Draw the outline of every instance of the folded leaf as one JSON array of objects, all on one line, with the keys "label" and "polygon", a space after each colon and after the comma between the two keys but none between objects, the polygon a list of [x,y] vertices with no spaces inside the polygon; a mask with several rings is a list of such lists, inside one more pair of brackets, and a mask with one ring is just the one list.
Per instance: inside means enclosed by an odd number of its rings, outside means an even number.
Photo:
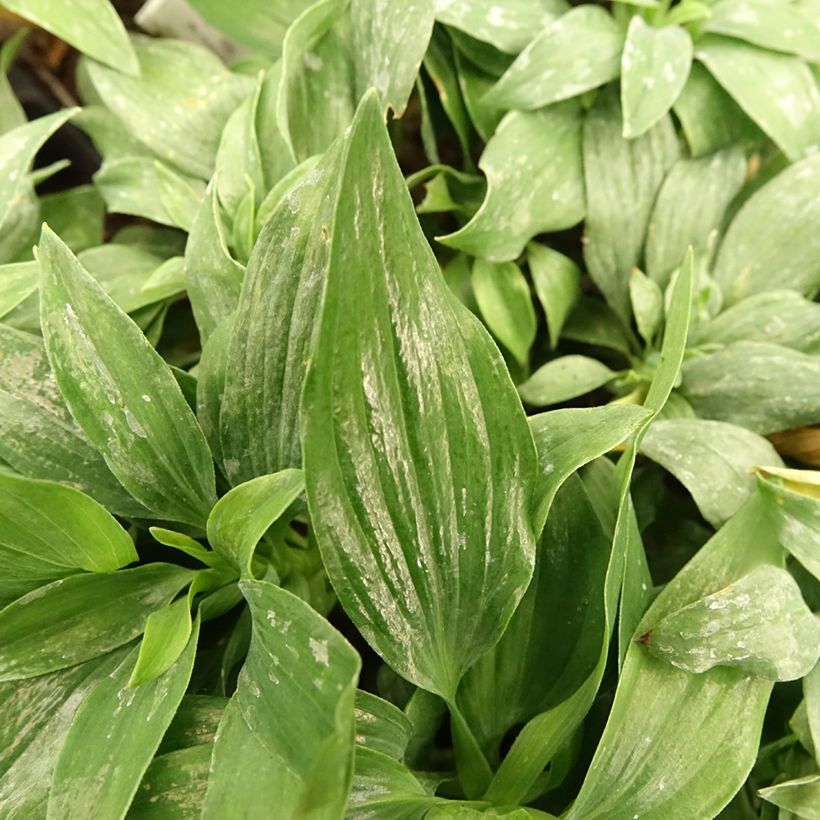
[{"label": "folded leaf", "polygon": [[806,820],[820,820],[820,774],[812,774],[804,777],[779,783],[773,786],[759,791],[761,797],[785,811]]},{"label": "folded leaf", "polygon": [[117,12],[108,0],[78,0],[70,7],[52,3],[47,0],[4,0],[5,7],[53,34],[87,55],[127,74],[134,75],[139,74],[139,65],[124,26]]},{"label": "folded leaf", "polygon": [[576,96],[591,89],[601,86],[618,77],[621,69],[620,58],[624,43],[624,34],[613,17],[605,9],[591,5],[583,5],[573,9],[554,21],[529,44],[489,93],[491,103],[515,109],[534,109]]},{"label": "folded leaf", "polygon": [[799,58],[779,54],[749,45],[730,38],[711,35],[699,40],[695,54],[740,106],[792,161],[802,158],[820,139],[820,95],[810,69]]},{"label": "folded leaf", "polygon": [[45,228],[40,242],[41,282],[41,316],[46,346],[61,392],[74,416],[105,458],[112,471],[135,497],[160,516],[202,526],[215,500],[213,463],[203,435],[170,370],[133,322],[117,307],[54,234]]},{"label": "folded leaf", "polygon": [[324,309],[303,396],[303,440],[308,503],[325,566],[344,607],[367,640],[407,679],[452,701],[461,674],[499,638],[529,580],[534,556],[528,483],[535,470],[535,453],[524,416],[499,354],[475,318],[452,296],[424,239],[386,133],[376,97],[369,95],[361,106],[349,137],[333,231]]},{"label": "folded leaf", "polygon": [[4,605],[40,586],[81,570],[100,573],[111,572],[138,559],[131,538],[105,509],[89,497],[78,491],[52,482],[35,481],[0,473],[0,605]]},{"label": "folded leaf", "polygon": [[514,262],[494,263],[478,258],[473,266],[472,279],[472,288],[482,316],[491,332],[510,351],[517,362],[525,368],[528,361],[530,348],[535,340],[536,330],[536,319],[528,283],[520,268]]},{"label": "folded leaf", "polygon": [[487,196],[475,216],[460,230],[437,239],[443,244],[495,261],[514,260],[534,235],[541,233],[562,230],[580,222],[584,215],[584,193],[581,160],[581,133],[578,107],[574,102],[530,112],[512,112],[505,117],[486,146],[478,165],[487,177]]},{"label": "folded leaf", "polygon": [[797,351],[771,344],[751,342],[736,342],[712,354],[691,358],[684,366],[682,392],[699,416],[730,422],[762,434],[820,422],[820,359]]},{"label": "folded leaf", "polygon": [[681,92],[688,76],[693,54],[692,40],[686,30],[677,26],[651,27],[638,14],[630,20],[621,58],[621,101],[623,113],[623,137],[630,138],[639,137],[655,124],[669,111]]},{"label": "folded leaf", "polygon": [[633,268],[629,277],[629,293],[632,310],[639,333],[646,343],[650,346],[663,318],[664,305],[663,294],[659,286],[638,268]]},{"label": "folded leaf", "polygon": [[407,746],[413,733],[413,725],[407,715],[390,702],[362,690],[357,690],[354,713],[356,726],[356,746],[371,749],[389,756],[398,761],[403,760]]},{"label": "folded leaf", "polygon": [[820,222],[820,205],[814,195],[820,178],[820,157],[810,157],[788,167],[752,195],[744,204],[733,220],[720,247],[715,268],[715,276],[730,304],[735,303],[749,295],[763,291],[786,289],[812,295],[820,283],[820,277],[815,262],[820,243],[817,227]]},{"label": "folded leaf", "polygon": [[640,641],[656,656],[686,671],[700,673],[717,666],[735,667],[749,674],[775,681],[792,680],[805,676],[820,659],[820,621],[806,606],[797,583],[787,571],[770,565],[763,565],[725,587],[665,616]]},{"label": "folded leaf", "polygon": [[212,548],[239,571],[243,577],[253,578],[251,563],[257,544],[269,528],[304,490],[304,478],[301,470],[289,469],[273,474],[259,477],[236,487],[223,496],[214,507],[207,521],[207,535]]},{"label": "folded leaf", "polygon": [[191,579],[192,571],[168,564],[150,564],[109,574],[85,573],[58,580],[31,592],[0,610],[0,681],[21,680],[65,668],[98,656],[124,645],[141,634],[150,613],[168,603]]},{"label": "folded leaf", "polygon": [[584,258],[590,275],[623,322],[630,316],[628,285],[630,270],[640,263],[642,250],[657,192],[668,170],[678,158],[679,150],[670,117],[664,117],[644,135],[634,140],[627,140],[622,137],[620,108],[614,88],[600,94],[586,117],[583,146],[584,172],[587,185],[587,217],[585,228],[587,242],[584,247]]},{"label": "folded leaf", "polygon": [[715,527],[719,527],[736,512],[754,491],[756,484],[750,468],[759,465],[779,466],[781,460],[773,446],[763,438],[742,427],[722,422],[699,419],[671,419],[657,421],[652,424],[641,442],[640,451],[670,472],[689,490],[705,519]]},{"label": "folded leaf", "polygon": [[525,382],[519,386],[519,393],[524,401],[535,406],[545,406],[562,402],[585,394],[610,382],[617,374],[596,359],[578,355],[568,355],[551,360],[541,367]]},{"label": "folded leaf", "polygon": [[477,39],[491,44],[502,51],[515,54],[522,50],[533,37],[567,9],[566,3],[561,0],[506,0],[502,7],[494,0],[436,0],[436,20],[454,27]]},{"label": "folded leaf", "polygon": [[36,262],[24,262],[13,264],[0,265],[0,319],[15,308],[35,291],[39,284],[39,269]]},{"label": "folded leaf", "polygon": [[86,65],[89,79],[101,101],[126,125],[128,131],[160,158],[184,173],[203,179],[209,178],[213,169],[220,136],[227,117],[252,89],[251,79],[229,73],[214,54],[198,44],[174,40],[132,36],[131,41],[139,63],[139,76],[129,77],[115,69],[93,62]]},{"label": "folded leaf", "polygon": [[532,241],[527,248],[527,259],[536,294],[546,315],[551,348],[556,347],[565,322],[581,295],[580,281],[581,275],[578,266],[569,258],[549,247]]},{"label": "folded leaf", "polygon": [[128,687],[135,687],[151,681],[168,671],[181,655],[189,641],[192,629],[191,606],[187,597],[183,597],[170,604],[151,613],[146,620],[144,633],[134,667],[128,682]]},{"label": "folded leaf", "polygon": [[746,170],[745,157],[740,149],[733,147],[708,156],[679,160],[671,167],[658,192],[648,227],[645,252],[647,274],[664,288],[673,272],[682,263],[689,245],[696,249],[706,248],[713,233],[721,228],[726,209],[744,182]]},{"label": "folded leaf", "polygon": [[120,817],[124,816],[186,690],[193,668],[199,631],[197,619],[186,649],[177,662],[162,676],[135,688],[126,687],[135,659],[135,652],[107,679],[97,687],[76,713],[56,764],[48,804],[48,818],[83,817]]}]

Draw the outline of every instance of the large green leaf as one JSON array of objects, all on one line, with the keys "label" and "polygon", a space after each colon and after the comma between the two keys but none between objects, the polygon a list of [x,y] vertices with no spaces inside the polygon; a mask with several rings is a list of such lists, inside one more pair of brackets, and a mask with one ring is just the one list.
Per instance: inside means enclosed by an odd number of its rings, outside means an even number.
[{"label": "large green leaf", "polygon": [[794,816],[807,820],[820,820],[820,774],[812,774],[804,777],[779,783],[771,787],[759,790],[760,796],[782,809],[780,816]]},{"label": "large green leaf", "polygon": [[251,562],[258,542],[269,528],[304,490],[304,480],[301,470],[289,469],[274,474],[262,476],[237,486],[221,498],[214,507],[208,519],[207,526],[208,539],[213,548],[246,577],[253,577]]},{"label": "large green leaf", "polygon": [[771,50],[795,54],[811,60],[820,59],[820,31],[812,17],[796,4],[771,4],[761,0],[721,0],[712,5],[710,15],[704,24],[702,30],[746,41]]},{"label": "large green leaf", "polygon": [[800,160],[820,139],[820,97],[815,80],[808,66],[798,58],[761,49],[730,38],[710,35],[698,41],[695,55],[709,70],[740,106],[783,151],[792,160]]},{"label": "large green leaf", "polygon": [[138,62],[124,27],[117,12],[108,0],[76,0],[69,6],[53,3],[48,0],[4,0],[5,7],[50,32],[87,55],[129,75],[136,75],[139,71]]},{"label": "large green leaf", "polygon": [[820,275],[816,263],[817,254],[820,249],[820,206],[815,195],[820,179],[820,157],[810,157],[788,167],[750,197],[733,220],[720,247],[715,270],[715,276],[729,303],[735,303],[747,296],[758,292],[786,288],[809,294],[814,292],[820,284]]},{"label": "large green leaf", "polygon": [[49,225],[75,253],[103,244],[104,238],[105,203],[95,188],[90,185],[82,185],[42,196],[40,200],[41,219]]},{"label": "large green leaf", "polygon": [[791,290],[768,290],[746,297],[712,319],[696,327],[691,342],[695,345],[725,345],[740,341],[768,342],[810,354],[820,354],[820,305]]},{"label": "large green leaf", "polygon": [[68,668],[24,681],[12,681],[0,684],[0,803],[6,820],[28,820],[45,817],[53,768],[63,741],[77,710],[94,690],[122,661],[126,650],[119,650]]},{"label": "large green leaf", "polygon": [[688,672],[701,673],[718,666],[734,667],[753,675],[774,681],[795,680],[809,673],[820,658],[820,621],[806,606],[797,583],[786,570],[770,565],[762,565],[727,586],[667,615],[654,625],[640,640],[654,655]]},{"label": "large green leaf", "polygon": [[633,140],[622,138],[620,108],[615,89],[600,94],[586,118],[583,143],[584,171],[587,187],[587,215],[584,257],[589,273],[621,320],[627,322],[630,314],[628,285],[631,268],[639,264],[652,209],[659,188],[667,172],[678,157],[678,145],[670,117],[664,117],[644,135]]},{"label": "large green leaf", "polygon": [[624,33],[607,10],[593,5],[583,5],[569,11],[553,22],[529,44],[489,93],[490,102],[509,108],[522,109],[535,109],[570,98],[602,85],[618,77],[621,69],[620,58],[624,43]]},{"label": "large green leaf", "polygon": [[333,232],[326,292],[316,349],[305,385],[303,439],[309,507],[323,559],[341,602],[368,641],[406,678],[452,701],[462,673],[498,639],[530,579],[534,555],[528,485],[535,470],[534,446],[519,402],[496,348],[473,316],[451,295],[415,218],[412,203],[390,147],[376,97],[367,96],[350,132]]},{"label": "large green leaf", "polygon": [[253,615],[253,634],[247,660],[240,674],[236,697],[237,708],[226,709],[216,740],[209,791],[206,800],[206,817],[219,817],[218,808],[228,808],[227,798],[239,783],[254,790],[256,781],[256,765],[245,765],[245,753],[229,754],[238,748],[256,747],[258,751],[248,761],[258,758],[264,771],[271,773],[277,785],[277,815],[285,819],[306,816],[331,819],[341,816],[349,785],[352,766],[354,720],[353,705],[360,664],[358,654],[329,623],[304,602],[280,588],[266,582],[244,581],[241,586]]},{"label": "large green leaf", "polygon": [[640,451],[669,471],[690,491],[704,518],[717,528],[734,514],[755,490],[755,480],[749,468],[760,465],[780,466],[781,460],[773,446],[765,439],[742,427],[722,422],[699,419],[672,419],[656,421],[652,424],[641,442]]},{"label": "large green leaf", "polygon": [[55,581],[28,594],[0,610],[0,680],[21,680],[65,668],[101,655],[127,643],[140,634],[150,613],[168,603],[191,579],[191,571],[168,564],[151,564],[108,574],[86,573]]},{"label": "large green leaf", "polygon": [[[610,820],[632,820],[635,815],[676,820],[715,816],[742,785],[756,757],[762,721],[772,684],[735,669],[719,668],[695,676],[653,657],[639,642],[630,643],[607,725],[578,797],[566,816],[572,820],[603,818]],[[765,505],[754,495],[660,594],[637,627],[640,635],[667,615],[762,564],[779,562],[782,555]]]},{"label": "large green leaf", "polygon": [[127,534],[106,510],[91,498],[76,490],[56,483],[32,480],[0,473],[0,605],[4,605],[41,585],[81,570],[103,573],[112,572],[138,559],[133,543]]},{"label": "large green leaf", "polygon": [[199,629],[197,619],[185,650],[176,663],[163,675],[137,687],[129,688],[128,683],[135,660],[135,652],[106,680],[101,683],[77,711],[56,763],[48,805],[48,817],[57,820],[68,817],[120,818],[124,816],[187,688],[195,660]]},{"label": "large green leaf", "polygon": [[46,347],[62,394],[81,427],[104,456],[111,470],[133,495],[158,515],[202,526],[215,500],[213,463],[203,435],[170,370],[136,325],[117,307],[59,239],[45,227],[41,240],[39,255],[43,277],[41,288],[41,315]]},{"label": "large green leaf", "polygon": [[512,112],[505,117],[484,150],[478,165],[487,177],[487,196],[475,216],[460,230],[437,239],[444,244],[495,261],[513,260],[518,256],[532,237],[539,233],[562,230],[580,222],[584,215],[584,189],[581,162],[581,127],[578,107],[574,102],[530,112]]},{"label": "large green leaf", "polygon": [[530,349],[536,337],[536,318],[528,283],[521,270],[514,262],[493,263],[483,259],[476,259],[472,273],[472,288],[483,319],[494,336],[508,349],[519,364],[526,368]]},{"label": "large green leaf", "polygon": [[489,43],[502,51],[514,54],[522,50],[538,32],[545,28],[559,15],[563,14],[567,7],[563,0],[505,0],[502,7],[494,0],[436,0],[436,19],[460,30],[479,40]]},{"label": "large green leaf", "polygon": [[682,262],[689,246],[699,249],[706,247],[713,232],[720,229],[726,209],[745,181],[746,164],[743,153],[739,148],[733,147],[708,156],[691,159],[681,159],[672,166],[658,192],[648,227],[645,252],[647,274],[663,286],[667,284],[672,273]]},{"label": "large green leaf", "polygon": [[253,82],[248,78],[229,73],[215,55],[200,45],[181,41],[134,36],[131,41],[139,61],[139,76],[126,76],[115,69],[92,62],[87,65],[87,73],[98,97],[125,125],[128,130],[158,157],[183,172],[206,180],[211,175],[222,129],[229,115],[251,90]]},{"label": "large green leaf", "polygon": [[635,15],[630,22],[621,58],[621,100],[623,115],[623,137],[630,138],[639,137],[661,119],[670,109],[678,97],[688,77],[693,54],[692,41],[687,31],[677,26],[655,28],[647,24],[639,15]]},{"label": "large green leaf", "polygon": [[0,324],[0,457],[22,474],[34,478],[57,481],[82,490],[113,512],[122,515],[144,515],[148,512],[130,496],[110,472],[103,459],[71,417],[59,392],[40,338]]},{"label": "large green leaf", "polygon": [[324,282],[333,205],[338,182],[340,147],[336,147],[302,180],[282,198],[259,237],[246,274],[228,350],[225,383],[219,426],[226,473],[231,482],[237,484],[252,478],[301,465],[301,447],[299,439],[299,402]]},{"label": "large green leaf", "polygon": [[684,366],[682,392],[699,416],[730,422],[764,434],[820,422],[820,360],[816,357],[773,344],[750,342],[736,342],[714,353],[690,359]]}]

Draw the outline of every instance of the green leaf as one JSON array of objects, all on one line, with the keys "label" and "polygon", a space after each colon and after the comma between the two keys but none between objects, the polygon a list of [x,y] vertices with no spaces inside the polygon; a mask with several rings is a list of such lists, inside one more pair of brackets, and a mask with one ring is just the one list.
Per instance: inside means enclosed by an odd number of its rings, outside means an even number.
[{"label": "green leaf", "polygon": [[749,469],[758,465],[781,465],[781,460],[773,446],[763,438],[742,427],[722,422],[699,419],[672,419],[653,422],[642,441],[640,451],[674,475],[691,493],[701,513],[708,522],[717,528],[733,515],[755,490],[755,480]]},{"label": "green leaf", "polygon": [[474,127],[479,136],[486,142],[491,138],[505,113],[505,109],[487,102],[485,95],[494,84],[496,77],[488,73],[465,57],[456,49],[454,53],[459,84],[464,103]]},{"label": "green leaf", "polygon": [[651,27],[638,14],[630,20],[621,58],[621,101],[623,113],[623,137],[632,138],[642,135],[660,120],[671,108],[683,88],[689,73],[693,54],[692,41],[687,31],[677,26]]},{"label": "green leaf", "polygon": [[198,44],[174,40],[132,36],[131,40],[139,62],[139,76],[129,77],[114,69],[92,62],[86,66],[89,79],[101,101],[124,123],[128,131],[162,160],[185,174],[204,179],[211,177],[222,129],[229,115],[251,90],[253,82],[248,78],[229,73],[214,54]]},{"label": "green leaf", "polygon": [[799,159],[820,140],[820,96],[813,76],[807,65],[797,58],[768,51],[728,38],[711,35],[699,40],[695,53],[696,58],[702,62],[739,105],[782,150],[792,162]]},{"label": "green leaf", "polygon": [[584,130],[583,150],[587,197],[586,243],[584,247],[584,259],[590,275],[618,316],[627,323],[629,319],[629,276],[632,268],[639,264],[652,210],[656,195],[667,172],[678,158],[679,149],[670,117],[664,117],[644,135],[634,140],[623,139],[621,132],[621,118],[616,90],[610,89],[600,95],[587,115]]},{"label": "green leaf", "polygon": [[58,238],[45,227],[40,243],[42,322],[46,346],[61,391],[73,414],[124,486],[150,509],[161,516],[202,526],[215,500],[213,464],[205,439],[170,370],[138,329],[109,298]]},{"label": "green leaf", "polygon": [[787,813],[805,820],[820,820],[820,774],[812,774],[797,779],[779,783],[771,787],[762,789],[758,792],[761,797],[779,807]]},{"label": "green leaf", "polygon": [[519,386],[519,394],[526,403],[535,406],[544,406],[560,403],[585,394],[610,382],[617,374],[597,360],[582,355],[567,355],[551,360],[539,368],[529,379]]},{"label": "green leaf", "polygon": [[528,283],[520,268],[513,262],[492,263],[484,259],[476,259],[472,272],[472,288],[482,316],[493,335],[508,349],[519,364],[526,368],[530,349],[536,336],[536,319]]},{"label": "green leaf", "polygon": [[632,268],[629,279],[629,291],[632,310],[639,333],[647,344],[651,344],[663,318],[664,303],[663,294],[658,284],[637,268]]},{"label": "green leaf", "polygon": [[4,0],[3,5],[9,10],[32,22],[91,57],[129,75],[139,74],[139,65],[125,29],[117,12],[108,0],[76,0],[70,7],[54,4],[46,0]]},{"label": "green leaf", "polygon": [[[569,820],[585,818],[652,816],[668,818],[715,817],[742,785],[756,758],[761,728],[772,684],[735,668],[717,668],[694,676],[652,656],[639,642],[632,641],[627,653],[611,712],[580,793],[566,816]],[[637,634],[641,634],[662,618],[765,563],[780,563],[781,553],[765,506],[755,495],[662,591],[638,625]]]},{"label": "green leaf", "polygon": [[37,290],[39,283],[39,269],[35,261],[9,264],[0,266],[0,318],[6,315]]},{"label": "green leaf", "polygon": [[720,247],[714,274],[730,305],[753,293],[787,288],[811,295],[820,285],[820,276],[815,262],[820,243],[817,227],[820,223],[820,206],[815,195],[820,176],[820,157],[810,157],[787,168],[751,196],[744,204],[733,220]]},{"label": "green leaf", "polygon": [[493,0],[439,0],[436,4],[436,20],[454,27],[477,39],[491,44],[502,51],[515,54],[522,50],[533,38],[535,34],[551,24],[556,17],[566,11],[567,5],[561,0],[506,0],[502,8]]},{"label": "green leaf", "polygon": [[299,405],[306,362],[310,354],[325,275],[329,245],[328,235],[338,182],[340,147],[336,147],[305,177],[281,199],[259,237],[246,273],[227,356],[225,383],[219,426],[226,475],[234,485],[258,476],[301,466],[301,447],[299,439]]},{"label": "green leaf", "polygon": [[682,262],[690,245],[697,250],[707,247],[713,232],[720,229],[727,208],[744,183],[746,170],[745,158],[740,148],[732,147],[709,156],[679,160],[671,167],[658,192],[648,227],[645,253],[647,274],[664,288],[668,282],[672,273]]},{"label": "green leaf", "polygon": [[641,406],[612,404],[593,408],[570,408],[551,411],[529,417],[530,426],[537,448],[541,478],[536,493],[538,508],[536,532],[540,532],[555,494],[563,482],[580,467],[621,445],[650,418],[650,413]]},{"label": "green leaf", "polygon": [[160,609],[157,609],[148,616],[137,659],[127,685],[132,688],[151,681],[168,671],[182,654],[190,638],[192,627],[190,604],[187,597],[183,597]]},{"label": "green leaf", "polygon": [[208,782],[212,748],[210,744],[203,744],[160,755],[152,760],[135,795],[127,814],[127,820],[152,820],[198,818],[202,816],[203,801]]},{"label": "green leaf", "polygon": [[109,574],[85,573],[58,580],[31,592],[0,611],[0,681],[20,680],[71,666],[101,655],[127,643],[142,633],[148,615],[168,602],[192,578],[189,570],[167,564],[151,564]]},{"label": "green leaf", "polygon": [[323,153],[351,122],[355,108],[356,67],[346,3],[339,0],[320,0],[305,10],[290,27],[284,41],[282,60],[282,77],[277,106],[277,119],[280,130],[296,161],[301,162],[314,155]]},{"label": "green leaf", "polygon": [[701,324],[695,330],[692,341],[693,345],[726,345],[740,341],[768,342],[810,354],[820,354],[820,305],[790,290],[772,290],[754,294],[738,302],[709,321]]},{"label": "green leaf", "polygon": [[626,327],[608,304],[600,299],[582,295],[569,316],[563,328],[562,337],[570,340],[611,349],[628,356],[638,344]]},{"label": "green leaf", "polygon": [[[287,774],[288,783],[283,792],[284,802],[298,804],[306,814],[310,806],[318,817],[339,817],[348,792],[352,763],[354,720],[354,695],[361,662],[356,652],[329,623],[304,602],[287,592],[266,582],[245,581],[240,585],[253,615],[253,633],[248,657],[240,674],[236,698],[243,718],[261,745]],[[244,774],[244,782],[252,784],[254,776],[252,771]],[[218,735],[215,754],[217,760],[219,742]],[[288,715],[288,721],[281,721],[283,713]]]},{"label": "green leaf", "polygon": [[767,137],[704,67],[696,61],[692,64],[688,79],[673,109],[680,122],[693,158],[737,145],[747,150],[756,150],[767,142]]},{"label": "green leaf", "polygon": [[351,0],[352,49],[356,57],[356,88],[359,99],[370,87],[377,89],[384,108],[390,107],[398,117],[403,114],[431,36],[434,20],[435,0],[406,0],[399,5],[386,4],[373,0]]},{"label": "green leaf", "polygon": [[572,9],[550,24],[528,45],[489,93],[489,102],[515,109],[535,109],[576,96],[605,84],[618,77],[621,69],[620,58],[624,43],[624,33],[606,9],[591,5],[584,5]]},{"label": "green leaf", "polygon": [[131,497],[112,475],[102,458],[70,416],[59,393],[40,338],[0,324],[0,442],[0,457],[22,474],[31,478],[46,479],[63,483],[85,492],[113,512],[123,515],[143,515],[148,512]]},{"label": "green leaf", "polygon": [[572,102],[532,112],[512,112],[505,117],[484,150],[478,165],[487,177],[487,195],[476,215],[464,226],[453,233],[437,238],[441,243],[493,261],[515,260],[533,236],[540,233],[562,230],[580,222],[584,215],[584,193],[581,160],[581,133],[578,106]]},{"label": "green leaf", "polygon": [[126,812],[187,688],[195,660],[199,629],[198,619],[185,650],[174,665],[160,677],[135,688],[129,688],[127,683],[134,664],[134,653],[107,679],[101,683],[77,711],[57,761],[48,802],[48,818],[83,817],[123,817]]},{"label": "green leaf", "polygon": [[171,226],[178,227],[186,231],[190,231],[204,195],[204,187],[199,180],[189,182],[180,174],[170,168],[162,162],[155,160],[154,164],[158,186],[159,197],[165,211],[169,217]]},{"label": "green leaf", "polygon": [[18,99],[8,79],[8,73],[17,55],[19,50],[29,33],[27,28],[22,27],[17,31],[7,38],[0,48],[0,134],[3,134],[25,124],[27,120],[25,112]]},{"label": "green leaf", "polygon": [[345,816],[346,820],[424,820],[432,806],[445,801],[432,795],[412,772],[400,762],[375,749],[357,748],[355,756],[355,770]]},{"label": "green leaf", "polygon": [[40,212],[42,220],[47,223],[75,253],[103,244],[105,204],[95,187],[82,185],[40,197]]},{"label": "green leaf", "polygon": [[245,272],[244,267],[233,259],[228,249],[215,190],[212,186],[206,194],[193,221],[185,252],[185,276],[188,294],[203,343],[215,331],[216,327],[236,309]]},{"label": "green leaf", "polygon": [[725,587],[665,616],[640,640],[650,652],[677,667],[693,673],[701,673],[718,666],[735,667],[749,674],[774,681],[795,680],[810,672],[820,657],[820,621],[806,606],[797,583],[787,571],[771,565],[762,565]]},{"label": "green leaf", "polygon": [[557,345],[564,324],[581,296],[581,273],[574,261],[544,244],[533,242],[527,246],[527,259],[536,294],[547,318],[550,345],[554,350]]},{"label": "green leaf", "polygon": [[690,359],[684,366],[682,392],[699,416],[733,423],[759,433],[764,434],[820,422],[820,359],[773,344],[750,342],[737,342],[711,354]]},{"label": "green leaf", "polygon": [[298,780],[274,758],[248,726],[234,697],[224,709],[214,744],[209,775],[201,815],[204,820],[221,820],[237,810],[240,805],[248,817],[266,815],[274,805],[279,815],[289,820],[296,815],[300,793]]},{"label": "green leaf", "polygon": [[794,54],[810,60],[820,59],[820,33],[814,20],[796,4],[782,4],[772,5],[761,0],[721,0],[711,6],[711,13],[701,30],[740,39],[764,48]]},{"label": "green leaf", "polygon": [[100,573],[111,572],[138,559],[130,538],[110,514],[95,501],[77,490],[51,482],[37,481],[0,473],[0,606],[46,583],[81,570]]},{"label": "green leaf", "polygon": [[126,650],[119,650],[68,668],[24,681],[13,681],[0,684],[0,799],[7,820],[26,820],[45,817],[52,773],[60,748],[77,710],[94,690],[122,661]]},{"label": "green leaf", "polygon": [[[522,410],[498,352],[475,318],[451,295],[416,220],[411,201],[392,152],[376,99],[371,95],[364,100],[349,137],[334,227],[325,299],[316,348],[305,384],[303,438],[309,508],[325,566],[344,607],[370,643],[407,679],[452,701],[460,675],[499,638],[532,572],[533,550],[527,480],[535,470],[535,453]],[[470,600],[469,612],[459,601]]]},{"label": "green leaf", "polygon": [[253,555],[257,544],[269,528],[304,490],[304,478],[301,470],[287,469],[274,474],[257,477],[234,488],[221,498],[213,508],[207,522],[208,539],[214,550],[222,556],[245,577],[253,578],[252,563]]},{"label": "green leaf", "polygon": [[355,718],[357,755],[361,748],[371,749],[389,756],[398,761],[402,761],[413,732],[413,725],[407,715],[390,702],[362,690],[357,690],[354,711]]}]

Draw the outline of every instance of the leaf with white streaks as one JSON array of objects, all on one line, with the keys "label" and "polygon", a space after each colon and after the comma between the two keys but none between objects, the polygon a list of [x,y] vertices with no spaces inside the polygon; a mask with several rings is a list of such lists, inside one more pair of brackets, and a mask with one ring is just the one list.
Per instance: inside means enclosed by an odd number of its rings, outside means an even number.
[{"label": "leaf with white streaks", "polygon": [[137,326],[117,307],[59,239],[44,226],[39,255],[42,270],[41,317],[46,346],[61,391],[71,411],[118,478],[148,509],[168,518],[202,526],[215,500],[213,464],[207,443],[168,366],[154,350]]},{"label": "leaf with white streaks", "polygon": [[[368,641],[406,678],[451,700],[462,673],[499,638],[529,580],[534,557],[529,482],[536,466],[534,449],[520,404],[496,348],[473,316],[451,295],[420,229],[382,121],[376,97],[368,95],[359,110],[348,141],[334,226],[324,307],[318,337],[303,396],[303,441],[309,506],[323,560],[341,602]],[[371,319],[366,325],[357,320],[364,310]]]}]

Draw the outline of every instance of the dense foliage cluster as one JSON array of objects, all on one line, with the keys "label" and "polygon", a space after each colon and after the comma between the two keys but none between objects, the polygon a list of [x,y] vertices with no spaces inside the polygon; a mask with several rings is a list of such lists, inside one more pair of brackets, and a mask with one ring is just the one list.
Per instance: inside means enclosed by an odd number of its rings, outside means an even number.
[{"label": "dense foliage cluster", "polygon": [[[820,4],[815,0],[640,0],[572,6],[560,0],[189,0],[211,26],[198,42],[127,31],[109,0],[3,0],[3,6],[82,52],[74,80],[80,104],[28,121],[6,75],[25,33],[6,41],[0,57],[0,815],[7,820],[257,820],[438,820],[481,817],[640,820],[820,818],[820,478],[820,282]],[[39,186],[66,164],[43,166],[41,149],[66,122],[88,134],[102,159],[91,183],[47,194]],[[234,51],[229,66],[202,42]]]}]

